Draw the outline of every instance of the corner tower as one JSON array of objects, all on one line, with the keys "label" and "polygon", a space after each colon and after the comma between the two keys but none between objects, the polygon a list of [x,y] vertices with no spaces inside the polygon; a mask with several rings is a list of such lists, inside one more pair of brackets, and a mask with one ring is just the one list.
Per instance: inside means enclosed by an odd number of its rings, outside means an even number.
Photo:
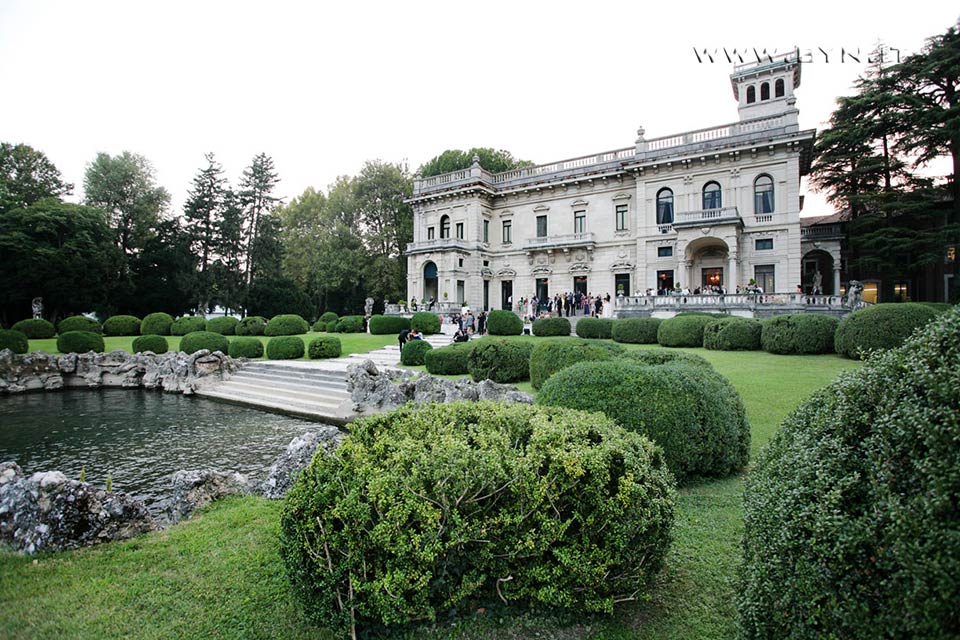
[{"label": "corner tower", "polygon": [[790,113],[796,114],[794,90],[800,85],[801,73],[800,60],[785,58],[780,60],[753,62],[737,66],[730,77],[734,95],[739,104],[738,112],[741,121],[767,117]]}]

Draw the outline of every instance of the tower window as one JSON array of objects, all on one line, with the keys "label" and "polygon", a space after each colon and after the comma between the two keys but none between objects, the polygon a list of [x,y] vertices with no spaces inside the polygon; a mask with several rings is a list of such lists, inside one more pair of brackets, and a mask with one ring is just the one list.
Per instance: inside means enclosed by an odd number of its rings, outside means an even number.
[{"label": "tower window", "polygon": [[747,104],[751,104],[756,102],[756,91],[754,86],[748,86],[746,94],[746,100]]},{"label": "tower window", "polygon": [[445,215],[441,217],[440,226],[440,238],[443,239],[450,238],[450,221],[449,216]]},{"label": "tower window", "polygon": [[773,213],[774,209],[774,191],[773,180],[769,175],[763,174],[756,179],[754,184],[755,206],[755,215]]},{"label": "tower window", "polygon": [[775,97],[783,97],[785,93],[784,79],[777,79],[775,82]]},{"label": "tower window", "polygon": [[656,214],[658,225],[669,224],[673,224],[673,205],[674,196],[672,190],[668,188],[664,188],[659,191],[657,195]]},{"label": "tower window", "polygon": [[456,225],[456,237],[459,239],[464,239],[464,223],[458,222]]},{"label": "tower window", "polygon": [[760,92],[760,97],[761,101],[770,100],[770,86],[768,82],[761,83]]}]

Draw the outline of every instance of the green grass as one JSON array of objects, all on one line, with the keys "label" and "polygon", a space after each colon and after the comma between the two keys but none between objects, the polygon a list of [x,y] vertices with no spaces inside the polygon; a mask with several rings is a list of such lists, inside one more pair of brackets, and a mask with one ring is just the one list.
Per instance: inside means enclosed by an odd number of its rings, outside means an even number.
[{"label": "green grass", "polygon": [[[78,551],[42,555],[37,561],[7,553],[0,554],[0,636],[15,638],[86,638],[329,637],[305,621],[285,585],[276,543],[277,505],[252,496],[218,503],[201,516],[164,532],[143,536],[133,541]],[[735,635],[735,574],[743,525],[742,476],[685,487],[681,492],[672,550],[649,600],[619,606],[613,617],[570,620],[542,613],[472,617],[419,628],[397,636],[413,638],[587,638],[609,640],[643,638],[675,640],[729,638]],[[718,371],[727,376],[743,396],[752,426],[754,456],[770,439],[781,420],[815,390],[860,363],[833,356],[780,356],[759,352],[726,352],[688,349],[710,360]],[[360,338],[384,338],[387,345],[394,337],[353,334]],[[530,392],[528,382],[519,386]]]}]

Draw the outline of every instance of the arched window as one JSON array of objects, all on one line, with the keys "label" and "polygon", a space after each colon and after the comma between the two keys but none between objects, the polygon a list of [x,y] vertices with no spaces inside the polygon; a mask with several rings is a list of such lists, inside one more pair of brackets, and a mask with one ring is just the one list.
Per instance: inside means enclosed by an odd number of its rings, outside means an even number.
[{"label": "arched window", "polygon": [[775,97],[783,97],[785,92],[784,81],[783,79],[777,79],[775,82]]},{"label": "arched window", "polygon": [[441,217],[440,226],[440,239],[450,238],[450,220],[449,216],[445,215]]},{"label": "arched window", "polygon": [[755,215],[774,213],[774,192],[773,179],[768,175],[764,174],[757,177],[754,184],[755,206]]},{"label": "arched window", "polygon": [[760,97],[761,101],[770,99],[770,86],[768,82],[761,83],[760,93]]},{"label": "arched window", "polygon": [[674,212],[673,210],[674,198],[672,190],[668,188],[663,188],[658,192],[656,210],[657,224],[672,224],[674,219]]},{"label": "arched window", "polygon": [[704,186],[702,199],[703,209],[719,209],[722,207],[721,188],[717,182],[709,182]]},{"label": "arched window", "polygon": [[754,86],[747,87],[746,100],[747,104],[750,104],[756,102],[756,91]]}]

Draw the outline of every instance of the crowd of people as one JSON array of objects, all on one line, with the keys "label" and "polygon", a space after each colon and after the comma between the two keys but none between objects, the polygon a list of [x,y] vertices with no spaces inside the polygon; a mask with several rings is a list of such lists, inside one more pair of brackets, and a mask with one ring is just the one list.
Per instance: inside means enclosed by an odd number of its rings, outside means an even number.
[{"label": "crowd of people", "polygon": [[520,298],[514,306],[514,310],[527,322],[542,317],[566,317],[582,315],[592,317],[604,317],[611,318],[613,313],[613,304],[609,293],[605,296],[595,295],[588,293],[584,294],[580,291],[559,293],[541,300],[536,296]]}]

